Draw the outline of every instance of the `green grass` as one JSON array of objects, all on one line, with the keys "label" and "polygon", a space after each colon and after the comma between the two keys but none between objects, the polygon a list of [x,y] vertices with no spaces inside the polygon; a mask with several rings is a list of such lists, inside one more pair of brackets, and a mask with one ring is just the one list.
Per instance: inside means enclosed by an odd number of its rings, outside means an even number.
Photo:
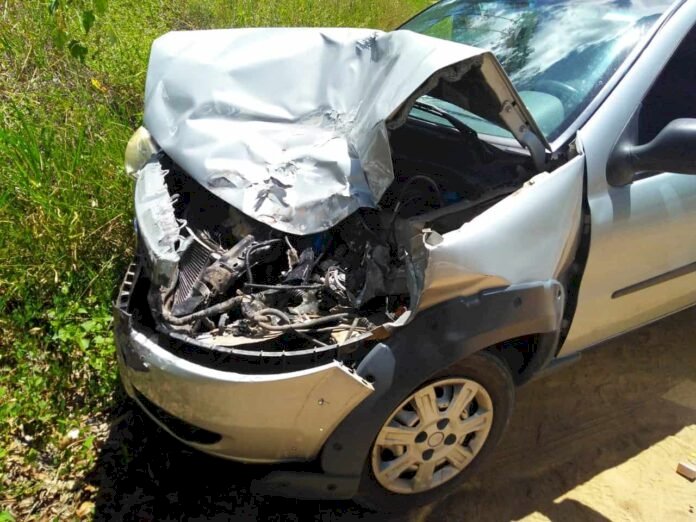
[{"label": "green grass", "polygon": [[151,40],[168,30],[244,26],[360,26],[392,28],[429,2],[423,0],[191,0],[172,2],[158,0],[14,0],[0,3],[0,520],[81,516],[89,512],[89,491],[58,490],[46,495],[46,477],[65,485],[89,471],[100,443],[98,431],[90,427],[102,422],[113,403],[116,381],[109,304],[120,276],[132,254],[131,183],[122,172],[123,149],[130,134],[140,123],[145,70]]}]

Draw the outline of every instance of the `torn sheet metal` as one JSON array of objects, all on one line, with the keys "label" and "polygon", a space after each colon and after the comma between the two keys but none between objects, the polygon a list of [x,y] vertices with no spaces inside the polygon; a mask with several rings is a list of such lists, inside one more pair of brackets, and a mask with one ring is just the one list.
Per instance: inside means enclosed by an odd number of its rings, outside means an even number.
[{"label": "torn sheet metal", "polygon": [[[146,85],[145,126],[168,155],[208,190],[248,215],[283,232],[306,235],[330,228],[359,208],[375,206],[394,177],[388,138],[387,123],[402,124],[416,99],[437,87],[446,100],[448,91],[458,105],[508,126],[518,139],[529,141],[530,132],[544,145],[546,141],[492,54],[475,48],[406,31],[386,32],[352,29],[239,29],[168,33],[153,43]],[[486,99],[469,99],[458,81],[471,71],[477,71],[476,78]]]},{"label": "torn sheet metal", "polygon": [[555,278],[564,270],[576,247],[581,224],[584,165],[584,156],[579,155],[552,173],[543,173],[533,178],[519,190],[456,230],[440,236],[435,231],[424,237],[429,256],[425,279],[425,288],[420,304],[423,309],[459,295],[471,295],[484,289]]}]

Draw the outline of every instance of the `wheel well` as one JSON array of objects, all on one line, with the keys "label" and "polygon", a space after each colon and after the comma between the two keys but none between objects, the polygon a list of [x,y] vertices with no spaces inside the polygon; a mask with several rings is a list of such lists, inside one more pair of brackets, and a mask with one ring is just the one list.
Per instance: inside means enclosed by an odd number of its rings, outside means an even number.
[{"label": "wheel well", "polygon": [[539,334],[531,334],[507,340],[488,348],[488,351],[496,355],[505,362],[509,369],[516,385],[520,385],[526,382],[545,364],[547,355],[544,341],[546,336]]}]

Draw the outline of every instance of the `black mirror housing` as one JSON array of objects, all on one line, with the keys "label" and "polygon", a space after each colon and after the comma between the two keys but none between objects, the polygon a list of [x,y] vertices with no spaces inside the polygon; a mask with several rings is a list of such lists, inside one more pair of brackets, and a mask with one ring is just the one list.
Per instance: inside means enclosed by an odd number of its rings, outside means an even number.
[{"label": "black mirror housing", "polygon": [[641,172],[667,172],[696,175],[696,119],[677,119],[665,126],[652,141],[643,145],[636,145],[624,144],[618,147],[608,167],[607,174],[608,182],[613,186],[624,186],[631,183],[635,174]]}]

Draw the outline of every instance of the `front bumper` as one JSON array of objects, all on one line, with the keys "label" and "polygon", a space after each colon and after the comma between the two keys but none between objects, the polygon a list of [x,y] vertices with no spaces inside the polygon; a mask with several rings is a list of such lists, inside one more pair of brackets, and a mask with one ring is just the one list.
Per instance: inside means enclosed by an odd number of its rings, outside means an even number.
[{"label": "front bumper", "polygon": [[121,378],[128,394],[163,428],[182,442],[210,454],[246,462],[265,462],[309,461],[317,456],[329,436],[343,419],[360,403],[373,392],[373,386],[336,360],[315,368],[278,374],[247,374],[221,370],[199,365],[180,356],[162,341],[162,335],[136,325],[131,312],[131,301],[141,270],[133,264],[124,278],[114,309],[117,355]]}]

